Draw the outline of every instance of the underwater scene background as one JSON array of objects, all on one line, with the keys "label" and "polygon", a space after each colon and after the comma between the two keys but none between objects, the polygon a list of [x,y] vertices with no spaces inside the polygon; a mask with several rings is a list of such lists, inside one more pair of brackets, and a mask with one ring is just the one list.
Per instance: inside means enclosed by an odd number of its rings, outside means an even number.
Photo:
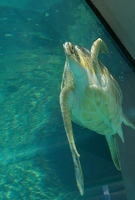
[{"label": "underwater scene background", "polygon": [[[76,184],[72,159],[63,124],[59,103],[60,88],[65,59],[64,51],[62,46],[64,42],[69,41],[75,44],[83,46],[89,49],[94,41],[99,37],[103,39],[107,45],[109,50],[109,55],[100,55],[100,58],[120,85],[124,96],[123,107],[125,113],[131,121],[135,124],[135,94],[132,93],[135,88],[135,79],[132,67],[110,35],[87,5],[84,0],[42,0],[38,1],[34,0],[24,0],[20,2],[16,0],[11,1],[7,0],[4,1],[0,0],[0,85],[0,132],[1,136],[0,149],[0,200],[43,200],[102,200],[106,198],[106,200],[127,200],[125,186],[130,189],[134,188],[135,182],[128,181],[129,175],[127,168],[130,170],[129,164],[126,160],[127,156],[129,161],[134,162],[135,158],[130,156],[133,147],[128,145],[124,147],[118,136],[118,141],[122,163],[123,179],[121,173],[114,166],[112,162],[107,144],[104,137],[96,133],[73,124],[74,134],[78,150],[81,156],[81,161],[84,175],[85,185],[84,196],[80,196]],[[129,131],[132,132],[130,128],[123,126],[125,140],[132,139],[132,133],[126,136],[125,132]],[[106,196],[105,188],[109,188],[110,195]]]}]

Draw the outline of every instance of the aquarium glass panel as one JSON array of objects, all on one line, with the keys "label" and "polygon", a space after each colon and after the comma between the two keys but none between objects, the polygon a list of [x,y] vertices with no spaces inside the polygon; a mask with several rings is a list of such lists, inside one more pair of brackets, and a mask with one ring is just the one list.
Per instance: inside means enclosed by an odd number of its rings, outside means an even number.
[{"label": "aquarium glass panel", "polygon": [[[97,17],[84,0],[42,0],[38,1],[34,0],[13,1],[5,0],[0,0],[0,95],[0,130],[1,134],[0,155],[0,200],[7,200],[106,200],[127,200],[126,190],[131,192],[128,197],[131,195],[134,184],[132,180],[132,176],[130,163],[135,162],[135,156],[133,159],[134,144],[130,145],[135,133],[134,127],[127,119],[123,117],[122,111],[123,111],[129,120],[135,125],[135,83],[134,71],[129,61],[124,55],[111,36]],[[122,170],[118,170],[113,163],[106,139],[104,135],[109,134],[113,140],[109,140],[112,146],[112,155],[114,155],[115,164],[121,166]],[[76,73],[83,73],[82,78],[76,78],[69,65],[80,68]],[[73,132],[76,147],[80,157],[73,148],[73,140],[68,142],[67,136],[71,137]],[[113,136],[113,132],[106,133],[109,126],[119,131],[119,135]],[[109,74],[104,66],[106,66],[109,71],[120,86],[122,94],[117,84]],[[133,127],[122,125],[124,136],[122,136],[121,126],[122,120],[125,124]],[[92,44],[99,38],[98,43]],[[77,188],[76,177],[79,182]],[[122,110],[121,111],[121,101],[122,99]],[[114,122],[119,120],[119,124]],[[82,168],[83,175],[80,173]],[[67,63],[70,59],[71,63]],[[64,127],[63,117],[65,121]]]}]

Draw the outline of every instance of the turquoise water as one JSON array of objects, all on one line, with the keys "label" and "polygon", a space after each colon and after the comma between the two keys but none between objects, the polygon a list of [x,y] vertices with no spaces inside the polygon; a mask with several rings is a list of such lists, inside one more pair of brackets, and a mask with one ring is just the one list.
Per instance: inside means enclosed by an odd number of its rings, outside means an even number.
[{"label": "turquoise water", "polygon": [[[67,1],[61,0],[54,1],[48,0],[34,1],[28,0],[18,3],[20,1],[0,1],[0,69],[0,128],[1,132],[0,153],[0,200],[6,200],[10,199],[17,200],[77,200],[81,199],[92,200],[100,200],[104,199],[103,185],[108,185],[111,199],[115,200],[119,199],[126,200],[126,194],[121,173],[115,169],[111,159],[107,144],[104,138],[89,130],[80,127],[74,124],[73,125],[78,150],[81,155],[81,160],[85,182],[85,192],[83,197],[80,196],[76,186],[73,164],[64,128],[60,110],[59,101],[60,87],[65,59],[64,50],[62,44],[67,41],[90,48],[94,40],[100,37],[105,41],[109,50],[109,55],[101,55],[100,57],[105,64],[124,90],[126,81],[126,88],[130,94],[133,88],[132,83],[127,81],[127,74],[134,73],[129,62],[124,56],[116,44],[101,23],[95,16],[83,0],[71,0]],[[133,109],[134,101],[127,107],[126,100],[123,104],[124,110],[127,115],[133,121],[135,114]]]}]

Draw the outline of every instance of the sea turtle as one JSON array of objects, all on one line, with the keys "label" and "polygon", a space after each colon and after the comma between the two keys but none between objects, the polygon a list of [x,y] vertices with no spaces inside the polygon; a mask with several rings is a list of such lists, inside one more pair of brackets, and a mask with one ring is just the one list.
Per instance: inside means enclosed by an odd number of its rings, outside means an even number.
[{"label": "sea turtle", "polygon": [[135,126],[127,119],[122,110],[122,93],[120,88],[117,82],[112,76],[107,69],[98,58],[99,53],[107,53],[108,51],[106,45],[102,39],[98,38],[93,44],[90,51],[82,47],[77,45],[73,45],[69,42],[65,42],[63,45],[66,55],[66,59],[63,76],[61,87],[60,100],[60,105],[64,123],[65,129],[70,147],[73,159],[74,165],[77,184],[79,191],[82,196],[84,192],[84,184],[83,175],[79,158],[80,156],[76,148],[74,140],[72,127],[71,120],[80,125],[96,132],[105,136],[109,147],[113,162],[117,169],[121,169],[117,144],[114,136],[117,132],[123,142],[124,140],[121,124],[122,126],[122,122],[126,125],[132,127],[135,131]]}]

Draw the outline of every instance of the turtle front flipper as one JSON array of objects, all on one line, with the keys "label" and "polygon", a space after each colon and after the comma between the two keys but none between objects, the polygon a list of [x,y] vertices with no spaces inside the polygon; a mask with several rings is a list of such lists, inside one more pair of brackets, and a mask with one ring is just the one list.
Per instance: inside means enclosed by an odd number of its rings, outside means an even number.
[{"label": "turtle front flipper", "polygon": [[79,157],[81,157],[80,156],[77,151],[74,140],[72,129],[71,119],[71,115],[70,110],[68,106],[68,95],[71,90],[72,92],[73,87],[69,86],[63,88],[60,94],[60,105],[63,118],[64,124],[65,129],[68,140],[70,147],[70,148],[72,155],[75,171],[76,178],[77,184],[79,190],[81,195],[83,195],[84,191],[84,182],[82,170]]},{"label": "turtle front flipper", "polygon": [[112,159],[114,163],[114,164],[118,170],[121,170],[121,167],[119,157],[119,152],[117,144],[117,142],[114,135],[105,135],[107,141],[110,151]]},{"label": "turtle front flipper", "polygon": [[97,62],[98,61],[98,57],[99,53],[108,53],[108,49],[104,41],[100,38],[98,38],[93,44],[91,48],[91,59]]}]

